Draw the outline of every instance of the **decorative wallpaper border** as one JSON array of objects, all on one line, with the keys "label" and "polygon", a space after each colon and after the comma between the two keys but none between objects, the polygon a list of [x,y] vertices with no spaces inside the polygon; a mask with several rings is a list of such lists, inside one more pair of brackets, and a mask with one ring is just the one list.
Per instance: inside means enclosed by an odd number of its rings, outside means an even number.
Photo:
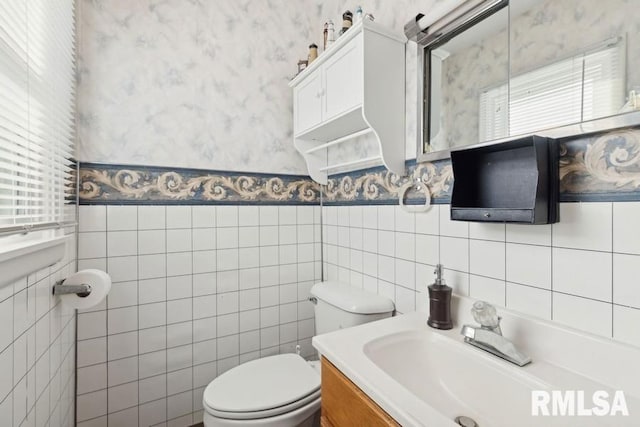
[{"label": "decorative wallpaper border", "polygon": [[640,126],[590,135],[579,138],[560,140],[560,191],[561,201],[640,201]]},{"label": "decorative wallpaper border", "polygon": [[[327,185],[321,186],[306,176],[265,174],[139,166],[80,163],[79,204],[88,204],[319,204],[322,187],[322,204],[328,205],[373,204],[397,204],[399,189],[410,180],[419,180],[428,186],[434,204],[449,204],[453,185],[453,173],[449,159],[435,162],[416,163],[414,159],[406,162],[407,176],[401,177],[380,166],[331,176]],[[612,201],[640,201],[640,127],[636,127],[589,135],[560,139],[560,201],[565,202]],[[409,191],[404,202],[408,204],[419,204],[425,201],[419,192]]]},{"label": "decorative wallpaper border", "polygon": [[99,204],[147,204],[151,205],[194,204],[319,204],[320,198],[320,185],[313,181],[307,176],[251,173],[158,167],[81,163],[79,174],[79,201],[80,205]]},{"label": "decorative wallpaper border", "polygon": [[[607,132],[560,139],[560,202],[623,201],[640,201],[640,127],[635,127]],[[398,190],[410,180],[414,181],[418,178],[429,187],[433,204],[449,204],[453,185],[453,175],[450,159],[430,163],[407,162],[407,177],[400,177],[382,167],[378,167],[331,176],[323,194],[325,205],[373,204],[398,204]],[[418,192],[408,192],[405,204],[417,204],[425,202]]]},{"label": "decorative wallpaper border", "polygon": [[[362,170],[334,175],[329,178],[327,185],[323,187],[323,205],[364,204],[399,204],[398,198],[399,190],[410,180],[414,182],[419,179],[421,183],[426,183],[430,191],[432,204],[445,204],[450,202],[451,191],[453,182],[453,173],[449,159],[435,162],[428,162],[417,164],[415,160],[406,161],[407,176],[401,177],[381,166]],[[419,204],[424,203],[425,199],[420,193],[411,189],[406,193],[405,204]]]}]

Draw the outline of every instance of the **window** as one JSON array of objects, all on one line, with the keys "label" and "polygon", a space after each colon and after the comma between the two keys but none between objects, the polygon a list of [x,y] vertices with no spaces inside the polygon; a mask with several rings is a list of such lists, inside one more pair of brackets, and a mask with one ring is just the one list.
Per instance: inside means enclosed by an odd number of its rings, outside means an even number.
[{"label": "window", "polygon": [[73,186],[73,157],[75,130],[75,24],[73,0],[1,0],[0,5],[0,235],[35,229],[55,228],[74,219],[74,201],[69,199]]},{"label": "window", "polygon": [[507,136],[524,134],[536,131],[595,119],[617,114],[624,103],[625,42],[622,37],[604,43],[602,48],[588,51],[572,57],[514,77],[507,83],[483,91],[480,97],[480,141],[486,141]]}]

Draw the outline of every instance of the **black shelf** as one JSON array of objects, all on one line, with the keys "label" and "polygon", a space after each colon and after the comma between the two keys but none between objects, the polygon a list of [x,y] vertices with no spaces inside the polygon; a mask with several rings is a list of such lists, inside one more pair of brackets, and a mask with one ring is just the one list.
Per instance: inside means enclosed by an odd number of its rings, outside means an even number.
[{"label": "black shelf", "polygon": [[558,199],[559,195],[558,164],[558,143],[553,139],[536,136],[530,136],[502,143],[452,151],[451,156],[454,178],[451,205],[451,219],[465,221],[522,223],[531,224],[546,224],[558,222]]}]

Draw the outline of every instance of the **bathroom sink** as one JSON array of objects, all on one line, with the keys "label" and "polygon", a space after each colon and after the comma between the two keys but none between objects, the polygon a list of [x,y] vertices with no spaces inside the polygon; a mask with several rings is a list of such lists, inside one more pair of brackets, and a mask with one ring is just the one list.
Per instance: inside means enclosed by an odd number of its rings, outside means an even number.
[{"label": "bathroom sink", "polygon": [[[640,377],[633,372],[640,356],[640,349],[564,328],[543,321],[523,319],[504,312],[505,334],[521,337],[524,333],[533,346],[525,349],[532,357],[533,362],[522,368],[463,342],[458,323],[449,331],[439,331],[426,326],[426,314],[412,313],[314,337],[313,344],[323,355],[403,426],[456,426],[454,419],[459,416],[470,417],[481,427],[543,426],[547,427],[640,426]],[[595,391],[608,392],[610,404],[617,389],[624,390],[629,416],[541,416],[532,416],[532,392],[583,391],[586,409],[593,408],[592,396]]]},{"label": "bathroom sink", "polygon": [[[612,420],[591,416],[591,422],[583,417],[531,417],[531,398],[533,390],[585,390],[587,409],[592,407],[591,396],[597,390],[606,390],[612,395],[616,391],[589,379],[543,361],[523,368],[512,365],[483,351],[449,338],[447,334],[434,333],[430,330],[414,330],[395,333],[372,340],[364,345],[363,352],[375,365],[421,400],[451,419],[461,416],[469,417],[481,426],[513,426],[517,425],[534,426],[638,426],[638,417],[632,420],[618,417]],[[639,408],[638,401],[629,396],[626,400],[628,405]]]},{"label": "bathroom sink", "polygon": [[439,335],[417,330],[393,334],[373,340],[364,346],[364,354],[384,372],[419,398],[438,410],[450,419],[463,415],[471,418],[481,426],[498,425],[518,425],[523,415],[530,413],[530,402],[531,390],[547,389],[549,385],[519,372],[519,368],[512,368],[501,361],[493,363],[474,349],[464,347]]},{"label": "bathroom sink", "polygon": [[373,340],[364,346],[364,354],[384,372],[419,398],[446,415],[450,420],[461,415],[471,417],[480,425],[494,425],[498,422],[513,426],[518,424],[519,415],[530,412],[530,400],[531,390],[547,388],[547,384],[535,381],[503,363],[492,363],[473,349],[463,347],[454,341],[445,339],[440,335],[428,333],[419,330],[393,334]]}]

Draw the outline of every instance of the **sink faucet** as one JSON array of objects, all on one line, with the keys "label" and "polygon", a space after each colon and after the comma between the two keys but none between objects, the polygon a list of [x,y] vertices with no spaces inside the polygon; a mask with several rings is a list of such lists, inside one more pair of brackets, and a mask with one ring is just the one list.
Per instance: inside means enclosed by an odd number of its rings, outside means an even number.
[{"label": "sink faucet", "polygon": [[523,366],[531,362],[531,358],[518,350],[512,342],[503,336],[500,326],[501,317],[498,316],[495,307],[488,303],[483,301],[476,301],[473,306],[471,311],[475,320],[480,324],[480,326],[466,325],[462,327],[461,333],[464,337],[465,342],[480,348],[519,366]]}]

